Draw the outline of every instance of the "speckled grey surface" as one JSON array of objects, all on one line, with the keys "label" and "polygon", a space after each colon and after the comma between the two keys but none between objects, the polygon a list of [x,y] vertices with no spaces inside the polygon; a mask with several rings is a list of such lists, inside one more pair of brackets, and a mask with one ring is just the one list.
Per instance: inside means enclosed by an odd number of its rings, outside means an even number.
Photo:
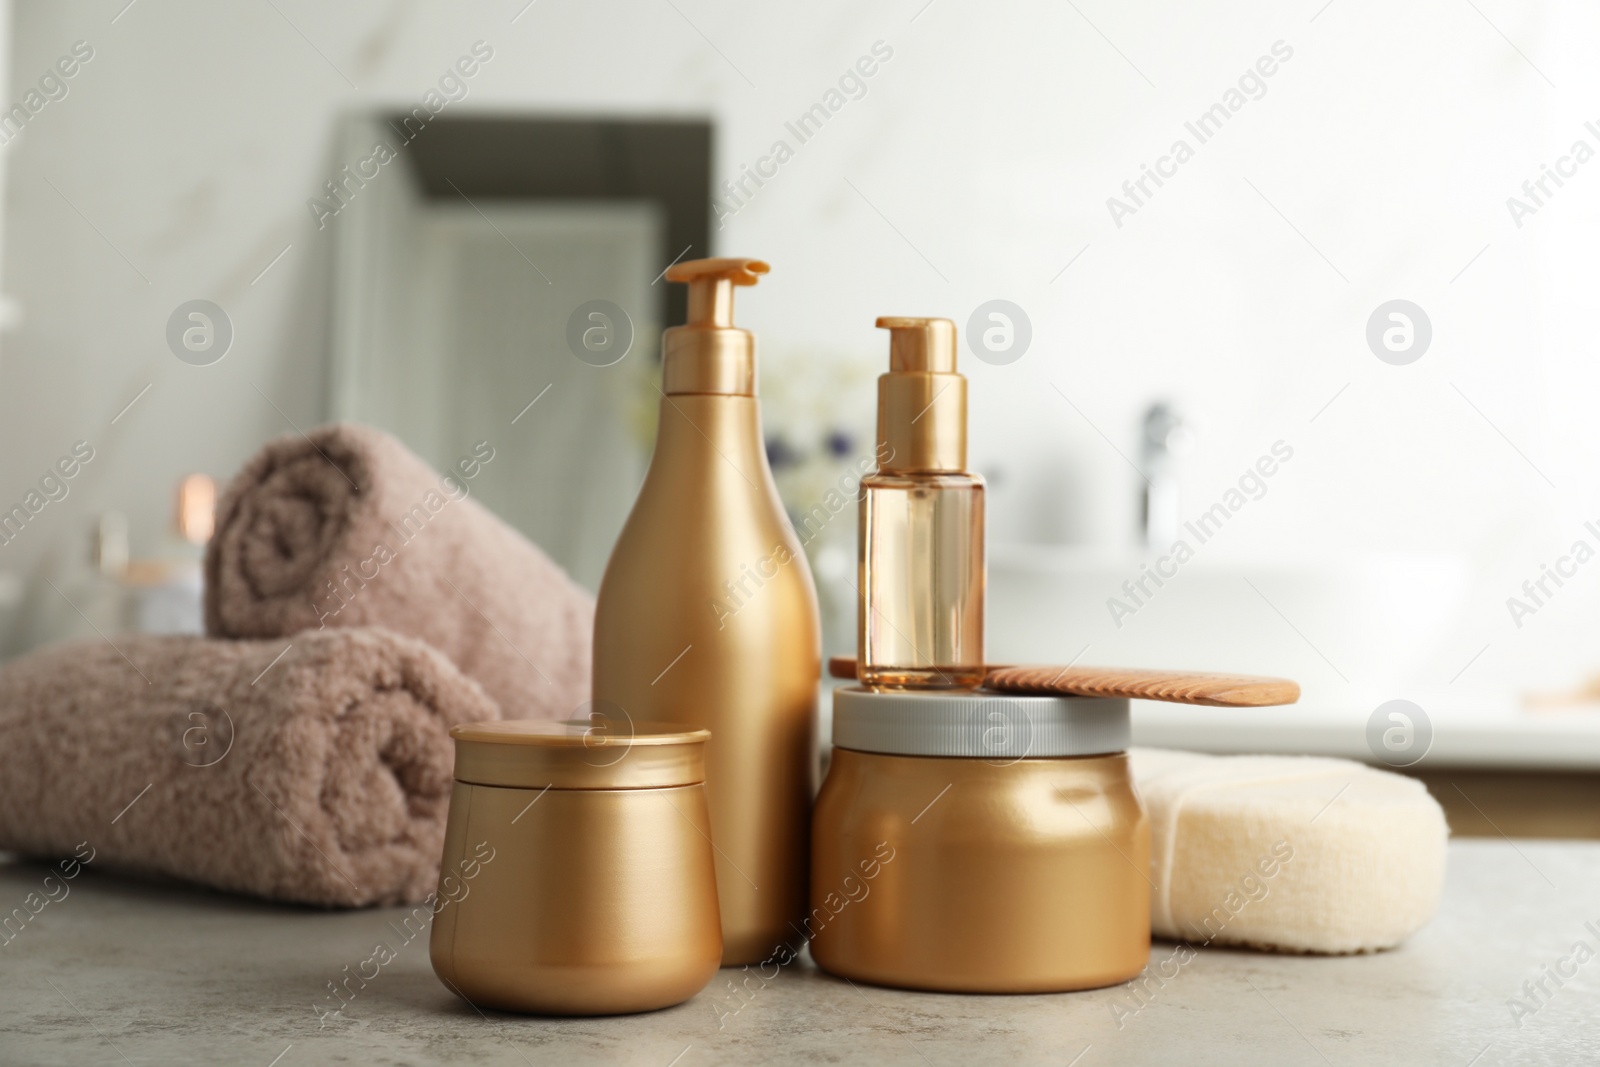
[{"label": "speckled grey surface", "polygon": [[[1571,954],[1579,941],[1600,952],[1600,844],[1463,840],[1452,844],[1444,911],[1428,928],[1399,950],[1362,958],[1296,958],[1202,948],[1138,1010],[1128,987],[1056,996],[976,997],[917,994],[847,984],[800,963],[740,1001],[726,987],[741,972],[725,971],[692,1002],[660,1013],[618,1018],[558,1021],[479,1012],[447,992],[431,973],[422,937],[407,944],[391,925],[404,910],[325,913],[274,906],[85,872],[0,947],[0,1064],[236,1064],[283,1067],[311,1064],[622,1064],[652,1067],[777,1063],[960,1065],[1007,1064],[1419,1064],[1591,1063],[1600,1061],[1600,956],[1579,965]],[[337,1016],[318,1017],[333,1006],[326,984],[369,957],[380,941],[398,952]],[[21,905],[49,871],[42,866],[0,861],[0,913]],[[1545,974],[1576,970],[1528,1000],[1522,984]],[[1534,1011],[1516,1023],[1510,1001],[1520,995]],[[1167,959],[1175,946],[1157,942],[1152,959]]]}]

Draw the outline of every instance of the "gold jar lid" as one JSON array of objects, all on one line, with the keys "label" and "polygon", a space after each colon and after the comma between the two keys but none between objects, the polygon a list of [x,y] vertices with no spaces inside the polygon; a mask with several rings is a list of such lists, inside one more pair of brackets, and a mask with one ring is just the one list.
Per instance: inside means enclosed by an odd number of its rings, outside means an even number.
[{"label": "gold jar lid", "polygon": [[704,748],[711,735],[706,729],[668,723],[642,722],[598,716],[591,720],[539,721],[491,721],[455,725],[450,732],[456,744],[455,780],[471,784],[536,789],[637,789],[679,787],[704,782]]}]

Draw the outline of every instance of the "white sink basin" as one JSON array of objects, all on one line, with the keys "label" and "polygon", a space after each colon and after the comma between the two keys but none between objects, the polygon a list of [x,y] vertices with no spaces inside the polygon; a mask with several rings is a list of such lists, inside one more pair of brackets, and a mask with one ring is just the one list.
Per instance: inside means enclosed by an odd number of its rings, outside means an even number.
[{"label": "white sink basin", "polygon": [[1156,574],[1156,558],[1139,553],[1060,546],[1001,545],[990,547],[986,655],[991,662],[1081,663],[1271,674],[1294,678],[1302,684],[1305,704],[1370,708],[1411,688],[1436,688],[1445,682],[1430,663],[1468,587],[1465,561],[1447,556],[1372,555],[1315,566],[1266,560],[1219,560],[1202,555]]}]

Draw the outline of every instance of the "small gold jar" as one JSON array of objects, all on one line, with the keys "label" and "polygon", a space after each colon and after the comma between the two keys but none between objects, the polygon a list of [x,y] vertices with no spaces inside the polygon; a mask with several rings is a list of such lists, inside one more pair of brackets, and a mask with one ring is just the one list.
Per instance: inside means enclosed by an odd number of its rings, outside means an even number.
[{"label": "small gold jar", "polygon": [[706,730],[673,725],[511,721],[457,725],[450,732],[456,743],[455,775],[430,944],[432,967],[449,988],[476,1005],[538,1014],[595,1015],[648,1011],[686,1001],[703,987],[720,966],[722,947],[710,827],[703,785]]},{"label": "small gold jar", "polygon": [[813,817],[811,909],[803,929],[817,965],[839,976],[892,987],[970,993],[1039,993],[1101,987],[1130,979],[1147,965],[1149,946],[1149,823],[1132,783],[1127,757],[1129,726],[1127,700],[961,693],[876,692],[852,686],[835,691],[832,759]]}]

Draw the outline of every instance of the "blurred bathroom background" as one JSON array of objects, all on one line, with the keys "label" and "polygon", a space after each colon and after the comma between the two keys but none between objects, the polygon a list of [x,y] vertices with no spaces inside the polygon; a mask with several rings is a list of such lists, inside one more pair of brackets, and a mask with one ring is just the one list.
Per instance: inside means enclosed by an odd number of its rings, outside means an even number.
[{"label": "blurred bathroom background", "polygon": [[266,439],[339,418],[380,424],[441,467],[486,440],[497,454],[472,491],[594,588],[649,458],[660,333],[684,308],[660,274],[673,260],[723,253],[767,258],[772,278],[739,298],[738,321],[758,335],[768,455],[819,579],[828,652],[854,648],[854,479],[873,450],[874,378],[887,364],[879,314],[944,315],[957,321],[971,393],[971,464],[990,481],[990,659],[1247,671],[1296,677],[1306,693],[1299,707],[1247,713],[1147,706],[1135,713],[1141,742],[1231,751],[1320,752],[1454,772],[1480,792],[1444,801],[1457,831],[1600,835],[1600,505],[1594,305],[1600,150],[1600,10],[1578,2],[1387,5],[1368,0],[1175,4],[906,1],[749,6],[721,0],[497,0],[472,3],[146,0],[67,3],[0,2],[8,90],[0,120],[3,266],[0,336],[0,513],[0,608],[6,655],[70,634],[192,625],[209,498]]}]

